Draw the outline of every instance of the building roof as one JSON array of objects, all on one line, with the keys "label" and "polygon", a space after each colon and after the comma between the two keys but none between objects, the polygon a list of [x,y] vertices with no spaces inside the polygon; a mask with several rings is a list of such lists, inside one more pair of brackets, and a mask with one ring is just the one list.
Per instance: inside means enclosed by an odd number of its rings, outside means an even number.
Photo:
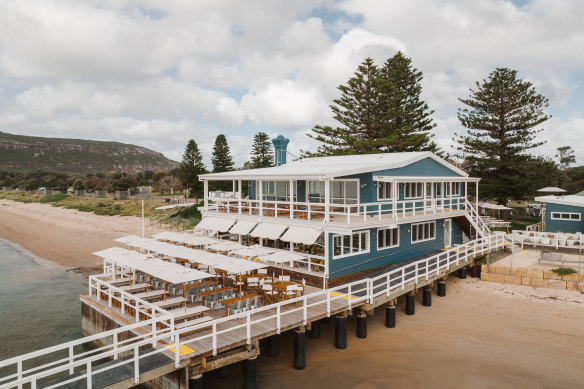
[{"label": "building roof", "polygon": [[291,179],[305,179],[326,180],[343,176],[403,167],[429,157],[463,177],[469,176],[465,172],[443,159],[430,152],[402,152],[398,153],[364,154],[308,158],[298,160],[276,167],[207,174],[200,175],[200,179],[216,180],[259,179],[274,180],[286,178]]},{"label": "building roof", "polygon": [[535,200],[540,202],[547,203],[572,206],[580,207],[584,207],[584,196],[573,195],[559,196],[551,195],[547,195],[549,196],[544,196],[536,197]]}]

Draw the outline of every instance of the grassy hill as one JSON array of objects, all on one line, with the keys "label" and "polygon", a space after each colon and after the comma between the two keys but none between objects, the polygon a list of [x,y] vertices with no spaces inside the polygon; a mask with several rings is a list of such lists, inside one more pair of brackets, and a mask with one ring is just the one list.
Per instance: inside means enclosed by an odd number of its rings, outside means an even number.
[{"label": "grassy hill", "polygon": [[121,171],[129,173],[134,173],[146,170],[169,170],[178,166],[177,162],[168,159],[162,154],[146,148],[124,143],[73,139],[36,137],[17,135],[0,132],[0,170],[34,170],[38,169],[74,173],[87,173]]}]

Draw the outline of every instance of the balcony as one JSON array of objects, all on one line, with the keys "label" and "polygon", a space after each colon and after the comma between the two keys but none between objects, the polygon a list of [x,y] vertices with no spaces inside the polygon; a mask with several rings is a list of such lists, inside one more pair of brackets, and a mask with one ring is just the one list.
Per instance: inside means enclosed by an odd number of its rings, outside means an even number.
[{"label": "balcony", "polygon": [[459,195],[458,197],[425,199],[395,200],[382,201],[373,203],[343,204],[332,203],[328,205],[328,213],[326,203],[307,202],[256,200],[214,197],[207,210],[227,214],[257,216],[318,222],[322,223],[327,222],[338,224],[357,224],[375,221],[392,221],[396,222],[401,219],[412,218],[420,218],[451,213],[459,213],[465,209],[465,198]]}]

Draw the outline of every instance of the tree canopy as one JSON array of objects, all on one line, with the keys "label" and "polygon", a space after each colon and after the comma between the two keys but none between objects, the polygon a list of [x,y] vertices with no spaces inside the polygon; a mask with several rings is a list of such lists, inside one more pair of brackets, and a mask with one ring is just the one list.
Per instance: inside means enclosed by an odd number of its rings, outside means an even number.
[{"label": "tree canopy", "polygon": [[225,135],[221,134],[216,137],[215,143],[213,148],[212,157],[213,173],[220,172],[232,171],[234,168],[234,162]]},{"label": "tree canopy", "polygon": [[206,173],[206,169],[203,161],[203,157],[195,140],[193,139],[188,141],[180,166],[181,180],[183,184],[189,191],[191,197],[201,197],[203,193],[203,183],[199,181],[198,175]]},{"label": "tree canopy", "polygon": [[267,133],[259,132],[253,136],[253,141],[251,155],[251,168],[262,168],[274,166],[274,151],[273,146],[271,142]]},{"label": "tree canopy", "polygon": [[503,204],[509,198],[523,199],[529,192],[528,173],[533,163],[538,163],[528,152],[546,142],[537,140],[537,134],[542,131],[538,126],[550,118],[545,112],[549,100],[537,92],[531,83],[517,78],[517,71],[506,68],[498,68],[489,74],[488,79],[476,83],[476,90],[470,90],[469,98],[458,98],[466,107],[458,110],[458,117],[462,125],[468,129],[466,134],[455,136],[459,158],[463,160],[463,167],[472,175],[481,177],[480,190],[482,197],[494,199]]},{"label": "tree canopy", "polygon": [[383,67],[378,68],[371,58],[367,58],[358,66],[356,71],[346,84],[338,86],[341,96],[330,106],[335,120],[341,124],[337,127],[317,125],[308,136],[322,143],[314,153],[305,153],[309,155],[333,155],[413,151],[437,151],[437,145],[430,140],[434,135],[430,132],[436,125],[430,117],[433,113],[420,97],[422,89],[421,85],[422,73],[412,66],[411,60],[399,51],[384,63]]}]

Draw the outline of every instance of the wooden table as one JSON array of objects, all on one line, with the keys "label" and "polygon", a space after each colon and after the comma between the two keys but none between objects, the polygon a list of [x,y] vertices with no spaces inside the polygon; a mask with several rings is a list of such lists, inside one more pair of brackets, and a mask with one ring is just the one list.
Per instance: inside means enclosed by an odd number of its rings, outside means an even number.
[{"label": "wooden table", "polygon": [[225,307],[226,312],[226,316],[228,316],[228,311],[229,305],[233,304],[239,301],[245,301],[243,300],[253,299],[256,297],[262,297],[258,294],[247,294],[245,295],[241,295],[234,298],[226,299],[220,301]]},{"label": "wooden table", "polygon": [[135,294],[133,296],[140,299],[147,301],[155,300],[160,299],[165,297],[165,290],[154,290],[152,291]]},{"label": "wooden table", "polygon": [[222,288],[211,290],[204,292],[198,293],[200,294],[197,295],[202,297],[202,305],[205,305],[205,298],[208,297],[209,297],[215,294],[227,291],[231,291],[237,289],[233,287],[224,287]]},{"label": "wooden table", "polygon": [[146,290],[149,286],[149,284],[145,283],[140,283],[142,284],[137,284],[120,287],[117,289],[119,289],[125,292],[130,293],[138,292],[144,290]]},{"label": "wooden table", "polygon": [[188,319],[192,317],[197,317],[203,315],[203,313],[210,310],[208,307],[202,306],[198,306],[194,307],[188,308],[186,310],[182,308],[175,309],[167,311],[174,316],[175,323],[180,320],[184,320]]},{"label": "wooden table", "polygon": [[273,289],[278,291],[281,298],[282,293],[286,291],[287,286],[294,285],[297,283],[290,281],[279,281],[272,283],[272,285]]},{"label": "wooden table", "polygon": [[151,303],[153,305],[157,307],[162,309],[166,309],[173,306],[179,306],[183,304],[185,304],[185,309],[186,307],[186,299],[182,297],[177,297],[169,299]]}]

